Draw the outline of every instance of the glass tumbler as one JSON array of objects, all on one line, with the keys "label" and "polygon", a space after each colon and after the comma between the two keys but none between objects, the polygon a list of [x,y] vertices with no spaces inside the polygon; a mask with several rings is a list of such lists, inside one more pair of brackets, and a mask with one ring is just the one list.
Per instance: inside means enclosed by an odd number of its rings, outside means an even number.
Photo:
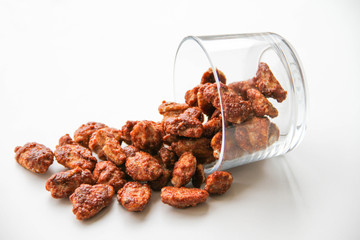
[{"label": "glass tumbler", "polygon": [[255,33],[251,34],[218,35],[212,36],[189,36],[184,38],[178,47],[175,59],[173,77],[173,87],[175,102],[183,102],[186,94],[185,102],[192,106],[197,106],[204,110],[207,116],[204,123],[211,120],[220,126],[216,134],[207,136],[211,141],[211,146],[214,150],[214,160],[203,165],[207,174],[217,170],[223,170],[287,153],[296,147],[302,141],[306,129],[307,109],[307,89],[303,69],[294,48],[282,37],[274,33]]}]

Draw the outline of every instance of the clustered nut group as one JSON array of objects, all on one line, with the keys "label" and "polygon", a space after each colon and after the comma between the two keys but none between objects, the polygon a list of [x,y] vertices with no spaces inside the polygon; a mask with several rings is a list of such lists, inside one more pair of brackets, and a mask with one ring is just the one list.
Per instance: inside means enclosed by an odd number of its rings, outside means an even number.
[{"label": "clustered nut group", "polygon": [[[260,63],[255,77],[246,81],[235,82],[227,85],[225,75],[217,69],[220,84],[221,100],[218,93],[218,88],[211,69],[204,73],[200,84],[185,93],[185,103],[163,102],[158,109],[163,118],[161,122],[147,121],[129,121],[120,129],[111,128],[102,123],[90,122],[81,126],[74,132],[74,140],[67,134],[60,138],[54,152],[42,144],[33,142],[15,148],[15,159],[23,167],[35,173],[45,173],[53,162],[54,156],[58,163],[70,170],[53,174],[45,183],[46,190],[50,191],[53,198],[69,198],[73,205],[73,212],[79,220],[88,219],[110,204],[112,197],[116,192],[118,201],[127,211],[143,211],[150,199],[152,190],[161,192],[161,199],[163,203],[179,208],[194,206],[207,200],[209,194],[224,194],[231,186],[233,179],[231,173],[217,170],[205,178],[204,165],[214,162],[220,155],[222,140],[222,123],[221,104],[224,116],[226,140],[224,155],[224,160],[236,158],[263,149],[277,141],[279,137],[279,128],[266,117],[275,118],[278,114],[277,110],[266,98],[273,98],[280,102],[284,101],[287,93],[281,86],[265,63]],[[191,182],[192,188],[185,187]],[[94,157],[94,152],[102,162]],[[205,187],[201,189],[203,182]]]}]

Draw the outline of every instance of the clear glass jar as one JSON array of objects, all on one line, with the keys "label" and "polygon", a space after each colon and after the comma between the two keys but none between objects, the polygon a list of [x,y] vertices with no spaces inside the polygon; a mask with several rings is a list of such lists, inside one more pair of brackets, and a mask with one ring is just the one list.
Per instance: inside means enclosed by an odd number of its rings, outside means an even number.
[{"label": "clear glass jar", "polygon": [[[307,90],[303,70],[299,59],[292,46],[282,37],[273,33],[255,33],[253,34],[243,34],[208,36],[190,36],[183,39],[177,50],[174,66],[173,85],[174,97],[176,102],[183,102],[185,93],[199,84],[204,72],[211,68],[217,89],[217,96],[209,97],[203,94],[210,104],[214,99],[218,99],[220,105],[222,130],[218,137],[220,139],[219,150],[216,161],[205,165],[206,174],[218,170],[223,170],[256,161],[280,155],[292,150],[300,143],[303,138],[306,129],[307,107]],[[232,114],[237,106],[232,105],[233,100],[238,98],[232,95],[234,91],[244,99],[253,111],[249,115],[248,120],[233,118]],[[287,92],[285,100],[281,99],[280,94],[276,89],[272,92],[271,84],[266,85],[268,77],[272,80],[271,74],[266,75],[266,64],[282,88]],[[277,109],[277,117],[274,111],[266,112],[274,117],[261,117],[262,105],[256,105],[260,101],[270,109],[268,101]],[[246,81],[252,90],[248,91],[247,87],[241,91],[236,88],[240,81]],[[216,69],[222,71],[226,78],[226,86],[219,82],[220,73]],[[263,69],[258,71],[260,64]],[[262,99],[266,95],[267,100]],[[207,120],[211,120],[209,115]]]}]

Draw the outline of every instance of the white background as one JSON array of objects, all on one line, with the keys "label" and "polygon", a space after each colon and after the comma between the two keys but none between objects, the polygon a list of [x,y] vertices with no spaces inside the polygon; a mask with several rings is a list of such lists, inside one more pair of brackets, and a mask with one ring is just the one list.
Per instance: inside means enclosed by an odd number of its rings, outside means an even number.
[{"label": "white background", "polygon": [[[32,1],[0,0],[0,123],[2,127],[0,150],[1,167],[0,180],[0,239],[197,239],[360,239],[360,156],[359,152],[360,82],[359,76],[360,60],[360,5],[359,1],[232,1],[120,1],[36,0]],[[54,149],[59,137],[66,133],[72,134],[78,126],[88,121],[99,121],[118,128],[128,119],[159,119],[156,108],[162,100],[171,98],[172,67],[177,46],[184,36],[254,32],[275,31],[291,42],[302,60],[310,91],[310,116],[307,135],[301,145],[296,150],[283,156],[232,169],[235,180],[231,190],[223,196],[213,197],[205,204],[185,210],[174,209],[161,203],[158,193],[153,194],[151,203],[143,213],[126,212],[114,199],[112,205],[90,220],[81,222],[74,218],[71,204],[66,200],[54,200],[44,188],[45,181],[51,174],[64,169],[55,162],[46,175],[36,175],[19,166],[14,159],[13,148],[30,141],[37,141]]]}]

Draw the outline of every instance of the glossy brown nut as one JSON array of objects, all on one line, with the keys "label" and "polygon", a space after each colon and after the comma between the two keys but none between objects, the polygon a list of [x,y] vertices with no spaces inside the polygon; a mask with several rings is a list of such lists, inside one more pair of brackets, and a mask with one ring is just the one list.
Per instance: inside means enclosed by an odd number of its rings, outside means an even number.
[{"label": "glossy brown nut", "polygon": [[105,128],[103,128],[103,130],[113,135],[117,141],[121,144],[122,140],[122,131],[119,129],[107,127]]},{"label": "glossy brown nut", "polygon": [[131,132],[131,139],[133,143],[134,146],[142,150],[148,151],[151,152],[157,152],[160,148],[162,144],[162,130],[157,123],[151,121],[143,120],[145,121],[141,121],[136,124]]},{"label": "glossy brown nut", "polygon": [[124,163],[126,159],[126,156],[124,151],[121,147],[119,142],[115,137],[106,127],[95,132],[90,139],[89,146],[90,149],[97,154],[100,159],[112,161],[114,163],[119,166],[120,165]]},{"label": "glossy brown nut", "polygon": [[222,133],[220,130],[219,132],[215,134],[211,141],[211,146],[213,150],[213,156],[216,158],[214,159],[219,159],[221,151],[222,139]]},{"label": "glossy brown nut", "polygon": [[162,139],[164,144],[170,145],[174,142],[178,141],[180,138],[180,137],[175,135],[169,134],[165,134]]},{"label": "glossy brown nut", "polygon": [[176,154],[180,157],[184,152],[191,152],[196,158],[199,163],[210,163],[214,161],[215,159],[213,156],[213,151],[210,144],[211,140],[207,138],[200,138],[196,139],[181,139],[171,144],[171,147]]},{"label": "glossy brown nut", "polygon": [[35,173],[43,174],[44,173],[48,170],[49,166],[53,163],[54,154],[53,153],[50,149],[43,145],[35,142],[29,142],[31,143],[27,143],[23,146],[17,146],[14,151],[15,153],[15,159],[20,165],[29,170]]},{"label": "glossy brown nut", "polygon": [[224,149],[223,160],[231,160],[233,159],[242,157],[245,153],[245,152],[240,146],[239,147],[235,138],[235,128],[233,127],[229,127],[225,129],[225,142]]},{"label": "glossy brown nut", "polygon": [[210,194],[218,194],[216,195],[224,194],[230,188],[233,181],[233,178],[231,173],[223,171],[215,171],[207,177],[206,181],[205,190]]},{"label": "glossy brown nut", "polygon": [[107,127],[105,124],[96,122],[89,122],[87,123],[82,125],[76,130],[74,134],[74,138],[75,142],[76,142],[82,146],[88,148],[89,142],[90,139],[93,133],[100,129]]},{"label": "glossy brown nut", "polygon": [[126,156],[127,157],[134,156],[136,152],[138,152],[141,150],[131,145],[127,145],[129,146],[125,146],[123,149]]},{"label": "glossy brown nut", "polygon": [[255,89],[251,89],[247,90],[247,97],[251,105],[252,110],[255,116],[260,117],[267,115],[273,118],[278,116],[278,112],[277,110],[262,93]]},{"label": "glossy brown nut", "polygon": [[150,185],[145,184],[143,185],[137,182],[129,182],[124,185],[124,187],[118,192],[117,199],[119,202],[126,210],[134,212],[139,212],[144,210],[146,206],[149,202],[151,197],[151,190],[149,186]]},{"label": "glossy brown nut", "polygon": [[78,167],[74,169],[70,170],[53,174],[46,182],[45,186],[46,190],[51,192],[52,197],[56,199],[69,197],[75,190],[77,188],[82,184],[89,184],[91,185],[95,183],[94,177],[91,172],[87,169],[84,170]]},{"label": "glossy brown nut", "polygon": [[209,195],[207,191],[196,188],[188,188],[182,187],[180,188],[168,186],[161,189],[161,198],[162,202],[176,208],[185,208],[195,206],[206,201]]},{"label": "glossy brown nut", "polygon": [[276,124],[272,123],[270,123],[269,130],[268,144],[269,146],[276,142],[279,138],[280,134],[280,131]]},{"label": "glossy brown nut", "polygon": [[195,188],[200,188],[203,183],[204,183],[206,179],[203,165],[202,164],[198,164],[196,167],[196,170],[194,176],[192,178],[192,183]]},{"label": "glossy brown nut", "polygon": [[189,105],[190,106],[195,107],[193,106],[198,106],[197,98],[197,94],[199,89],[201,85],[198,85],[192,89],[187,91],[185,95],[185,103]]},{"label": "glossy brown nut", "polygon": [[270,123],[269,119],[265,117],[261,118],[255,117],[243,123],[236,126],[235,133],[235,138],[238,145],[244,150],[249,153],[250,153],[264,149],[268,145],[269,127]]},{"label": "glossy brown nut", "polygon": [[155,180],[160,177],[163,172],[161,165],[157,162],[159,161],[150,155],[150,154],[143,152],[140,151],[135,154],[136,155],[128,158],[127,158],[125,166],[126,166],[126,171],[129,176],[136,181],[151,181]]},{"label": "glossy brown nut", "polygon": [[256,77],[254,80],[255,87],[266,97],[270,97],[275,99],[279,102],[281,102],[285,100],[287,95],[287,93],[282,87],[278,81],[275,77],[267,64],[263,62],[260,62],[258,68],[256,75]]},{"label": "glossy brown nut", "polygon": [[166,119],[165,120],[163,124],[165,132],[172,135],[179,136],[197,138],[201,137],[203,132],[203,128],[202,124],[198,119],[186,116],[179,115],[181,116],[177,117],[170,117]]},{"label": "glossy brown nut", "polygon": [[99,162],[97,163],[93,172],[94,178],[97,184],[105,184],[110,185],[113,187],[115,192],[116,192],[124,186],[126,182],[125,177],[125,173],[118,168],[115,164],[109,161],[102,161],[104,162]]},{"label": "glossy brown nut", "polygon": [[218,96],[218,94],[216,84],[213,84],[207,83],[200,86],[197,92],[197,102],[198,106],[205,115],[210,116],[212,115],[215,110],[215,109],[212,103],[212,100]]},{"label": "glossy brown nut", "polygon": [[193,118],[199,120],[201,122],[205,121],[204,120],[204,116],[200,108],[196,107],[191,107],[187,109],[186,109],[180,116]]},{"label": "glossy brown nut", "polygon": [[113,187],[108,185],[103,184],[91,185],[85,184],[81,184],[69,198],[73,205],[73,212],[78,220],[82,220],[91,218],[99,212],[104,208],[110,205],[114,192]]},{"label": "glossy brown nut", "polygon": [[190,106],[185,103],[181,103],[169,102],[163,101],[161,105],[158,108],[159,113],[162,115],[172,112],[179,113],[179,114],[184,112],[185,110],[189,108],[189,107]]},{"label": "glossy brown nut", "polygon": [[239,95],[244,99],[247,100],[247,90],[251,89],[255,87],[253,84],[253,79],[250,79],[246,81],[241,81],[235,82],[228,84],[228,87]]},{"label": "glossy brown nut", "polygon": [[222,118],[220,114],[220,117],[214,117],[209,120],[205,123],[203,125],[203,137],[212,138],[216,133],[222,129]]},{"label": "glossy brown nut", "polygon": [[189,152],[186,152],[181,155],[179,159],[175,164],[172,176],[171,183],[176,187],[180,187],[185,185],[190,182],[190,181],[196,170],[196,163],[197,165],[196,159],[193,155],[193,154]]},{"label": "glossy brown nut", "polygon": [[177,155],[176,154],[172,149],[170,146],[163,145],[158,152],[158,154],[160,157],[162,163],[166,168],[171,169],[173,168],[175,163],[178,159]]},{"label": "glossy brown nut", "polygon": [[127,121],[125,125],[121,127],[121,140],[125,142],[126,144],[131,145],[132,143],[131,136],[130,134],[133,129],[133,127],[140,121]]},{"label": "glossy brown nut", "polygon": [[74,141],[73,140],[70,136],[69,134],[66,134],[60,138],[59,141],[59,146],[65,145],[68,144],[72,145],[76,145],[79,144]]},{"label": "glossy brown nut", "polygon": [[[212,68],[209,68],[203,75],[201,80],[201,84],[210,83],[215,83],[215,76],[214,76]],[[218,80],[224,84],[226,84],[226,78],[223,72],[218,69],[216,69],[217,74],[218,76]]]},{"label": "glossy brown nut", "polygon": [[68,168],[73,169],[77,167],[79,167],[83,169],[88,169],[91,171],[93,170],[97,161],[97,160],[92,154],[90,150],[86,148],[79,145],[75,145],[65,144],[67,145],[60,146],[56,146],[55,153],[54,151],[55,158],[59,164],[60,164]]},{"label": "glossy brown nut", "polygon": [[[226,121],[233,123],[240,123],[244,121],[249,118],[250,115],[251,117],[251,104],[247,101],[243,100],[243,98],[232,91],[228,89],[226,89],[226,90],[222,92],[222,99],[224,116]],[[219,110],[221,109],[220,107],[220,103],[216,100],[220,98],[216,98],[213,103],[215,107]]]},{"label": "glossy brown nut", "polygon": [[159,191],[168,184],[172,175],[172,171],[165,168],[163,168],[163,172],[161,176],[157,179],[153,181],[150,181],[148,182],[152,190],[157,191]]}]

